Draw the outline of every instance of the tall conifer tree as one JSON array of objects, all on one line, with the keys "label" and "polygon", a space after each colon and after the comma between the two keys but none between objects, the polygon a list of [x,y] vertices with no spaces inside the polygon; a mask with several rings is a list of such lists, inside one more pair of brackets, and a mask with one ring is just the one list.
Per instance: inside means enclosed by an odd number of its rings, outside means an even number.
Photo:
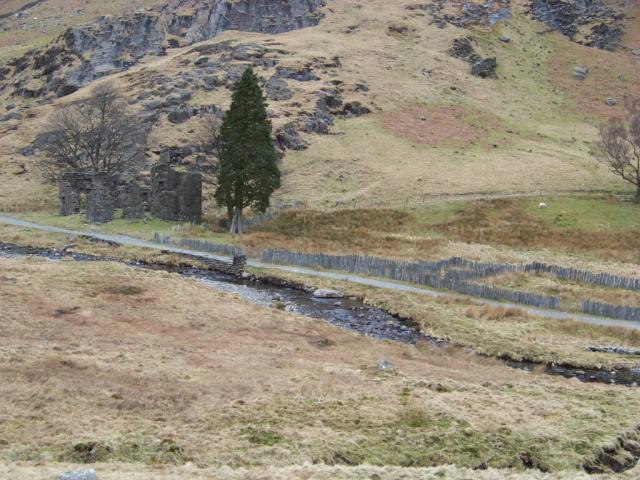
[{"label": "tall conifer tree", "polygon": [[277,156],[272,137],[272,124],[267,115],[265,98],[257,80],[259,79],[249,67],[235,86],[231,105],[220,128],[220,165],[218,171],[218,185],[215,195],[216,202],[221,206],[225,206],[232,215],[230,234],[243,234],[243,210],[249,206],[262,214],[268,207],[270,196],[280,185],[280,172],[277,165]]}]

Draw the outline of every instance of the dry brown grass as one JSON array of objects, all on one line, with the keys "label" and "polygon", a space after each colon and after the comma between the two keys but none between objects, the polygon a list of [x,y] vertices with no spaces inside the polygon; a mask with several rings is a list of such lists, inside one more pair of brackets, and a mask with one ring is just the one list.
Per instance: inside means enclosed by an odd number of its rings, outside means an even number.
[{"label": "dry brown grass", "polygon": [[468,309],[465,314],[468,318],[472,318],[476,320],[480,319],[495,320],[506,320],[513,321],[519,319],[525,320],[529,317],[521,310],[516,308],[498,307],[488,305],[484,305],[480,307],[472,307]]},{"label": "dry brown grass", "polygon": [[[560,88],[575,104],[575,111],[587,114],[601,123],[611,116],[620,116],[624,114],[623,99],[627,96],[635,97],[639,94],[636,80],[640,74],[640,65],[630,53],[618,52],[614,53],[582,46],[575,43],[568,42],[559,34],[553,34],[553,41],[556,46],[555,53],[546,66],[549,71],[553,84]],[[573,76],[573,68],[577,65],[582,65],[588,68],[589,72],[585,80],[576,80]],[[612,97],[618,99],[618,105],[613,107],[608,106],[605,102],[606,97]],[[637,20],[631,22],[637,31]]]},{"label": "dry brown grass", "polygon": [[240,241],[249,251],[257,252],[268,247],[277,247],[310,252],[328,252],[344,254],[364,254],[381,255],[408,256],[423,258],[433,256],[445,242],[442,238],[426,237],[409,237],[398,233],[412,226],[413,220],[411,213],[397,210],[361,209],[357,210],[343,210],[335,212],[324,212],[309,210],[287,211],[273,221],[267,223]]},{"label": "dry brown grass", "polygon": [[461,146],[487,139],[489,131],[494,130],[499,127],[486,118],[482,118],[478,112],[474,112],[476,117],[473,123],[468,118],[474,116],[458,106],[439,106],[431,108],[413,108],[389,113],[384,115],[382,120],[384,128],[397,136],[420,143],[436,145],[443,144]]},{"label": "dry brown grass", "polygon": [[497,245],[503,245],[524,250],[538,250],[547,249],[577,253],[585,253],[600,259],[634,263],[638,261],[638,252],[640,252],[640,238],[634,230],[622,231],[606,231],[592,232],[556,226],[541,222],[525,211],[517,201],[506,199],[497,199],[473,202],[459,212],[454,220],[434,226],[435,230],[457,240],[470,243]]},{"label": "dry brown grass", "polygon": [[[5,460],[40,460],[44,473],[59,468],[46,462],[75,459],[141,463],[181,463],[190,459],[197,465],[218,469],[223,465],[286,476],[286,467],[311,462],[377,463],[381,469],[345,471],[344,476],[371,473],[390,476],[397,471],[381,468],[387,465],[427,465],[449,463],[473,466],[479,457],[490,466],[516,466],[523,451],[543,468],[570,470],[616,434],[635,425],[639,398],[629,389],[577,383],[528,374],[460,352],[379,342],[308,319],[269,308],[257,307],[171,274],[138,270],[115,264],[0,260],[4,281],[0,282],[1,376],[13,380],[0,386],[0,456]],[[24,476],[37,471],[37,466],[9,464],[12,471]],[[397,366],[392,372],[381,372],[375,367],[382,358]],[[343,472],[318,466],[317,478]],[[119,466],[96,466],[110,479]],[[142,478],[147,469],[124,466]],[[164,468],[168,478],[181,470]]]}]

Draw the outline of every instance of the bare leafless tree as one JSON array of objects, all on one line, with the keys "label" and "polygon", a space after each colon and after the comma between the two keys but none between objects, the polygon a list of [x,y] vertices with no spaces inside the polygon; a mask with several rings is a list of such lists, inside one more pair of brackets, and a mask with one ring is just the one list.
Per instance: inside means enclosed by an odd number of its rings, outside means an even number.
[{"label": "bare leafless tree", "polygon": [[116,176],[132,172],[144,148],[144,137],[145,129],[137,117],[129,112],[126,104],[119,95],[112,84],[106,83],[93,89],[89,98],[63,107],[52,114],[45,128],[44,135],[44,156],[39,166],[45,179],[54,182],[62,172],[68,172],[94,174],[101,173]]},{"label": "bare leafless tree", "polygon": [[640,100],[626,101],[627,114],[625,119],[619,118],[612,118],[600,128],[599,153],[599,159],[608,166],[612,172],[635,187],[635,201],[640,205]]},{"label": "bare leafless tree", "polygon": [[199,134],[200,140],[200,148],[203,152],[214,155],[219,159],[221,150],[220,137],[220,129],[223,121],[217,116],[213,114],[208,114],[202,117]]}]

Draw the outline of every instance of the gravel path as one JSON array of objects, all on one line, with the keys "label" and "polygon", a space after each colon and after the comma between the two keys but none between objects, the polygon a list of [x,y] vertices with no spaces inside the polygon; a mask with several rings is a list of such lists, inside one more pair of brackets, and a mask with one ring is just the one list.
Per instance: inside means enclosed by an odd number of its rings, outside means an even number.
[{"label": "gravel path", "polygon": [[[124,235],[114,235],[95,232],[78,231],[20,220],[8,216],[0,215],[0,222],[20,227],[61,234],[76,236],[83,236],[123,245],[167,251],[174,253],[221,261],[232,261],[230,257],[164,245],[146,241]],[[247,264],[252,267],[267,269],[272,269],[365,285],[390,290],[415,293],[436,298],[457,296],[449,293],[397,283],[390,281],[334,272],[316,270],[300,267],[264,263],[256,260],[248,260]],[[613,326],[618,326],[640,330],[640,322],[606,318],[581,314],[533,308],[517,304],[474,298],[474,302],[479,305],[489,305],[495,307],[515,308],[535,316],[560,320],[570,319],[596,325]]]}]

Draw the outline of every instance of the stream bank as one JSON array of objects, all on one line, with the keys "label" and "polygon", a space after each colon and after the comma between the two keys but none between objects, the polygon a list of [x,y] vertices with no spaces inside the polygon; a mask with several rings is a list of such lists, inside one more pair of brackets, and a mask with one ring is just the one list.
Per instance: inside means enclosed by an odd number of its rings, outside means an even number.
[{"label": "stream bank", "polygon": [[[71,251],[18,245],[0,242],[0,256],[13,258],[40,257],[55,261],[66,259],[81,261],[124,263],[132,267],[166,271],[179,274],[185,278],[194,279],[217,290],[235,294],[248,301],[261,306],[278,308],[312,318],[324,320],[333,325],[379,340],[395,341],[415,345],[419,342],[427,342],[438,347],[448,346],[447,342],[424,335],[411,319],[399,318],[377,307],[373,307],[354,297],[336,299],[314,297],[313,291],[299,284],[274,277],[258,277],[247,274],[239,276],[185,265],[179,266],[129,261],[114,257],[89,255]],[[637,387],[640,383],[640,367],[609,370],[577,368],[570,365],[543,364],[527,361],[516,361],[506,358],[500,358],[508,367],[562,377],[588,383],[593,382]]]}]

